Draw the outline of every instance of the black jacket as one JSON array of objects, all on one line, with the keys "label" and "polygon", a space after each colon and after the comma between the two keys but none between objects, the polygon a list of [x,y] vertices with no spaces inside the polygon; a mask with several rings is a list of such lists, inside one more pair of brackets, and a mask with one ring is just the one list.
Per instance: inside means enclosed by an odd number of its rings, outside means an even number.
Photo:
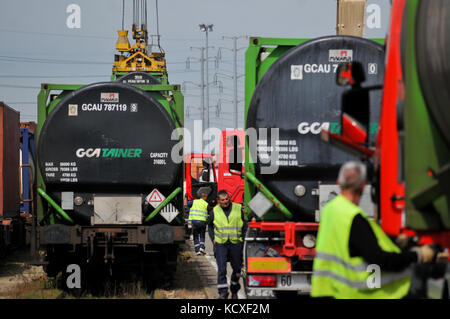
[{"label": "black jacket", "polygon": [[368,264],[378,264],[383,271],[389,271],[398,272],[403,270],[408,267],[411,263],[417,262],[417,252],[406,251],[399,253],[394,253],[383,251],[379,245],[376,237],[370,225],[366,219],[359,214],[354,217],[351,228],[349,242],[349,251],[351,257],[362,257]]}]

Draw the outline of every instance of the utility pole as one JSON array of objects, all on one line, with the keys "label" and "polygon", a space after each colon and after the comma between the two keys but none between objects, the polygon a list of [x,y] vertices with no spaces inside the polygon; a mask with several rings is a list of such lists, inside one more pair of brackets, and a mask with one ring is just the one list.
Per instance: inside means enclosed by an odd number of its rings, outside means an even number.
[{"label": "utility pole", "polygon": [[[209,64],[208,57],[209,59],[208,50],[208,29],[207,27],[205,32],[206,36],[206,114],[207,112],[206,121],[206,128],[209,128],[210,126],[209,107],[210,107],[209,100]],[[212,32],[212,26],[214,25],[210,25],[211,30]]]},{"label": "utility pole", "polygon": [[237,70],[237,52],[243,49],[246,49],[246,47],[237,48],[237,43],[238,39],[243,38],[249,38],[246,36],[236,36],[234,37],[223,37],[223,39],[229,39],[233,40],[233,49],[223,47],[219,48],[218,55],[221,60],[221,50],[228,50],[233,52],[233,75],[230,75],[222,73],[216,73],[216,76],[222,76],[233,79],[233,94],[234,94],[232,102],[234,106],[233,116],[233,120],[234,128],[237,129],[239,125],[238,124],[238,103],[243,101],[238,99],[238,79],[245,74],[238,75]]},{"label": "utility pole", "polygon": [[[200,50],[201,54],[201,58],[192,57],[188,57],[186,61],[186,69],[190,69],[190,62],[195,61],[200,62],[200,72],[201,76],[200,79],[200,83],[196,83],[191,81],[183,81],[182,86],[185,92],[187,84],[191,84],[200,88],[201,92],[201,96],[200,100],[201,108],[200,106],[202,123],[203,130],[208,129],[210,124],[209,115],[209,92],[208,88],[210,84],[218,85],[218,81],[210,83],[208,81],[208,71],[206,71],[206,81],[205,78],[205,62],[206,64],[206,70],[208,70],[208,60],[213,59],[215,60],[215,67],[218,68],[218,61],[217,57],[211,57],[205,56],[205,52],[208,49],[204,47],[191,47],[191,50],[196,49]],[[199,109],[197,107],[188,106],[188,110],[190,108]],[[202,143],[202,149],[205,145],[204,140]],[[206,89],[206,96],[205,93],[205,87]],[[209,139],[209,135],[207,138]]]},{"label": "utility pole", "polygon": [[208,33],[213,31],[213,24],[199,24],[200,30],[200,31],[205,32],[206,38],[206,90],[206,115],[207,113],[206,120],[206,128],[209,128],[210,124],[209,111],[210,104],[209,106],[209,58],[208,51],[209,47],[208,42]]},{"label": "utility pole", "polygon": [[337,24],[336,29],[337,35],[349,35],[354,36],[363,37],[365,10],[366,0],[337,0]]},{"label": "utility pole", "polygon": [[199,58],[188,57],[186,61],[186,69],[190,69],[190,61],[192,60],[199,61],[201,66],[200,75],[201,73],[201,78],[200,84],[190,81],[183,81],[183,83],[184,89],[188,83],[192,84],[198,87],[200,87],[201,91],[201,108],[200,106],[202,117],[202,125],[206,124],[205,123],[205,95],[204,91],[205,91],[204,69],[205,58],[204,54],[205,48],[203,47],[191,47],[191,51],[193,49],[197,49],[201,51],[201,57]]}]

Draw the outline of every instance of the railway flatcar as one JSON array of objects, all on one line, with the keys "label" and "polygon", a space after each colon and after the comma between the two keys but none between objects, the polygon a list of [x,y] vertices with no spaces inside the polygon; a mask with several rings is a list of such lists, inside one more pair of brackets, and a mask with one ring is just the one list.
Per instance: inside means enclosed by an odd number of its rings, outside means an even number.
[{"label": "railway flatcar", "polygon": [[39,227],[36,240],[45,251],[45,270],[49,276],[56,276],[60,271],[66,276],[68,267],[73,264],[81,267],[82,283],[86,283],[91,274],[107,273],[111,275],[123,273],[114,271],[123,267],[135,267],[146,283],[160,274],[170,276],[176,267],[179,244],[185,241],[185,222],[183,216],[183,163],[172,160],[172,148],[181,141],[177,130],[183,126],[183,97],[179,85],[168,84],[164,53],[149,52],[146,23],[133,23],[133,37],[136,41],[135,45],[129,46],[126,30],[119,30],[119,40],[116,46],[119,52],[115,59],[111,81],[84,85],[43,84],[38,97],[37,164],[38,169],[37,188],[39,195],[37,206],[37,223]]}]

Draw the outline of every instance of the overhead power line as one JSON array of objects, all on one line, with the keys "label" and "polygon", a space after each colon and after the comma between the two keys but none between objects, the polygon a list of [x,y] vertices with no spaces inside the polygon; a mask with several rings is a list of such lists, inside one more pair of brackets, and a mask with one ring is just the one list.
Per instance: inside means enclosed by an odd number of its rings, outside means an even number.
[{"label": "overhead power line", "polygon": [[233,87],[234,85],[233,93],[234,93],[232,102],[234,105],[234,115],[233,120],[236,129],[238,126],[238,105],[241,100],[238,99],[238,82],[239,78],[244,76],[244,74],[238,75],[238,62],[237,53],[241,50],[246,49],[246,47],[237,48],[237,41],[241,38],[249,38],[246,36],[236,36],[234,37],[222,37],[233,40],[233,44],[234,44],[232,49],[221,47],[218,52],[219,57],[221,58],[221,50],[228,50],[232,52],[234,57],[233,62],[233,73],[232,75],[220,73],[216,73],[216,76],[222,76],[230,78],[233,80]]},{"label": "overhead power line", "polygon": [[[86,38],[100,39],[109,41],[118,39],[111,36],[93,35],[72,34],[58,33],[47,32],[33,31],[17,30],[9,29],[0,29],[0,32],[5,32],[25,34],[36,35],[52,36],[61,37]],[[201,38],[174,37],[176,38],[166,37],[165,36],[164,40],[183,41],[201,41]],[[209,39],[218,41],[223,39],[214,37]]]},{"label": "overhead power line", "polygon": [[15,30],[9,29],[0,29],[0,32],[21,33],[20,34],[40,35],[49,36],[66,37],[87,38],[99,39],[111,41],[111,39],[116,39],[116,38],[108,36],[92,35],[77,35],[73,34],[55,33],[48,32],[32,31]]},{"label": "overhead power line", "polygon": [[[22,57],[12,56],[8,56],[0,55],[0,61],[16,62],[37,63],[43,63],[66,64],[97,64],[110,65],[113,63],[109,62],[99,61],[75,60],[66,60],[56,59],[34,58]],[[177,64],[186,64],[185,60],[184,62],[178,61],[171,61],[173,62],[168,62],[168,65]]]},{"label": "overhead power line", "polygon": [[7,104],[37,104],[37,102],[12,102],[8,101],[8,102],[5,103]]},{"label": "overhead power line", "polygon": [[111,75],[79,75],[73,74],[75,75],[0,75],[0,78],[93,78],[108,77]]},{"label": "overhead power line", "polygon": [[40,63],[44,63],[65,64],[111,64],[110,62],[94,61],[69,60],[52,59],[36,58],[19,57],[11,56],[6,56],[0,55],[0,60],[4,61],[13,62],[19,62]]},{"label": "overhead power line", "polygon": [[16,88],[31,89],[40,89],[40,87],[30,86],[18,85],[2,84],[0,82],[0,87]]}]

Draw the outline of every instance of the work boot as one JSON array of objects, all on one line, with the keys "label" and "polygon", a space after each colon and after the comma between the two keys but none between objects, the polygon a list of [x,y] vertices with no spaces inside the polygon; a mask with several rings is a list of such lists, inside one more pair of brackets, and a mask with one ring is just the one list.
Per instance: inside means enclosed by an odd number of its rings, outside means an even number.
[{"label": "work boot", "polygon": [[238,296],[238,294],[237,293],[232,293],[231,298],[232,299],[239,299]]},{"label": "work boot", "polygon": [[218,299],[228,299],[228,294],[224,295],[219,295]]},{"label": "work boot", "polygon": [[203,254],[199,251],[197,251],[196,254],[198,256],[202,255]]},{"label": "work boot", "polygon": [[204,255],[206,255],[206,250],[204,248],[200,248],[200,253]]}]

